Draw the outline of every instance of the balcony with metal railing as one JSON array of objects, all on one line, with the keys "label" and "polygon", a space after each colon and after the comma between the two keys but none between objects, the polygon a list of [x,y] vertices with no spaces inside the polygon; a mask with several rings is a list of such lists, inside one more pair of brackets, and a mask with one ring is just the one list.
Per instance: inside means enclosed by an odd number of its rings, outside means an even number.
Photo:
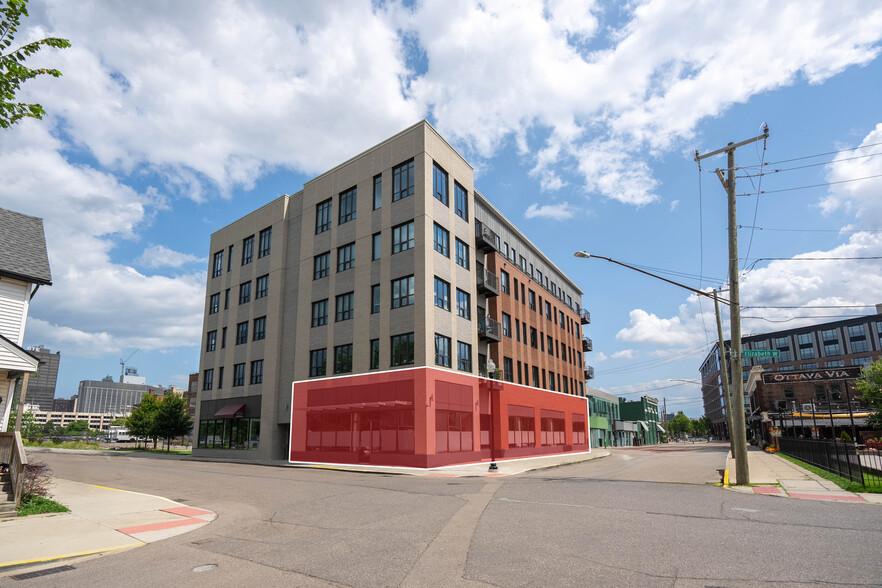
[{"label": "balcony with metal railing", "polygon": [[589,380],[594,379],[594,367],[592,366],[587,366],[585,370],[584,369],[585,381]]},{"label": "balcony with metal railing", "polygon": [[486,317],[478,321],[478,334],[480,339],[491,342],[501,342],[501,332],[499,323],[495,320],[489,317]]},{"label": "balcony with metal railing", "polygon": [[491,251],[498,251],[500,239],[496,233],[479,221],[475,220],[476,234],[476,247],[486,252]]},{"label": "balcony with metal railing", "polygon": [[582,309],[580,313],[581,324],[585,325],[586,324],[590,324],[591,321],[590,316],[590,312],[584,309]]},{"label": "balcony with metal railing", "polygon": [[477,290],[488,297],[494,297],[499,295],[499,277],[487,270],[482,264],[478,263],[476,264],[477,276]]},{"label": "balcony with metal railing", "polygon": [[585,336],[582,340],[582,351],[584,352],[588,352],[593,350],[593,343],[591,339]]}]

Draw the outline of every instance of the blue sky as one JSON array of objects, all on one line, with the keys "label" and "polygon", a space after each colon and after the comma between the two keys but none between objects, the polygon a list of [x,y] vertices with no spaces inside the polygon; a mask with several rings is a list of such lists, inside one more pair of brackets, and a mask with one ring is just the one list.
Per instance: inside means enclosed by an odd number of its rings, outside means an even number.
[{"label": "blue sky", "polygon": [[705,161],[701,174],[691,157],[759,134],[764,121],[771,128],[768,142],[739,148],[739,210],[740,232],[743,305],[796,308],[745,308],[745,333],[760,333],[840,316],[870,314],[882,299],[882,263],[865,257],[882,256],[882,152],[882,59],[882,7],[876,2],[690,2],[660,0],[622,4],[590,1],[502,2],[70,2],[34,0],[17,42],[53,35],[71,39],[72,49],[42,52],[28,64],[58,67],[64,77],[26,83],[21,98],[42,103],[50,116],[0,133],[0,206],[44,218],[54,282],[33,300],[24,343],[63,352],[56,397],[73,395],[80,380],[119,374],[119,361],[139,349],[130,362],[152,384],[186,386],[187,374],[197,371],[210,233],[283,193],[297,193],[305,181],[426,117],[475,167],[476,186],[584,290],[594,348],[588,355],[597,388],[631,397],[646,393],[667,399],[669,410],[702,415],[698,385],[670,381],[697,379],[699,365],[715,337],[712,307],[688,292],[604,261],[572,258],[581,249],[645,268],[696,288],[725,286],[727,271],[725,196],[712,170],[726,165],[723,156]]}]

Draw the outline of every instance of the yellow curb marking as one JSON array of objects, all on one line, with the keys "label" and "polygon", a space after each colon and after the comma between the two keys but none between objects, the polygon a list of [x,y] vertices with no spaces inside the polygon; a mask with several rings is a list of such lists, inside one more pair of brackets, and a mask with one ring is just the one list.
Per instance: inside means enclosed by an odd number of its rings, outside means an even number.
[{"label": "yellow curb marking", "polygon": [[724,487],[728,487],[730,485],[729,482],[729,471],[727,468],[724,473],[724,477],[723,484]]},{"label": "yellow curb marking", "polygon": [[94,487],[111,490],[115,491],[124,492],[130,493],[130,491],[109,487],[98,485],[93,485]]},{"label": "yellow curb marking", "polygon": [[138,547],[146,544],[142,542],[134,545],[127,545],[109,548],[90,551],[49,557],[18,561],[14,562],[0,563],[0,568],[29,564],[39,563],[84,556],[120,550]]}]

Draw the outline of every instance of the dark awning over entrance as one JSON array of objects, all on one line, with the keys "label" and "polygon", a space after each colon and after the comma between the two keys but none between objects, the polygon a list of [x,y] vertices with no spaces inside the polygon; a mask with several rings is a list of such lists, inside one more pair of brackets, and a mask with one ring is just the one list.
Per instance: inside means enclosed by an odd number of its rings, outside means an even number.
[{"label": "dark awning over entrance", "polygon": [[214,418],[238,418],[244,416],[246,405],[244,404],[230,404],[224,406],[214,414]]}]

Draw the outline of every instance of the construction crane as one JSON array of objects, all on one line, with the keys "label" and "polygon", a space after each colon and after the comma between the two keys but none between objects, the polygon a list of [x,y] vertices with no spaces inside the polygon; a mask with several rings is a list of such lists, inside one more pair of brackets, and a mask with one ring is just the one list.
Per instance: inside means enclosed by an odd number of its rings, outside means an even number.
[{"label": "construction crane", "polygon": [[119,382],[122,383],[124,378],[125,366],[128,361],[140,350],[137,348],[124,360],[120,358],[121,369],[121,373]]}]

